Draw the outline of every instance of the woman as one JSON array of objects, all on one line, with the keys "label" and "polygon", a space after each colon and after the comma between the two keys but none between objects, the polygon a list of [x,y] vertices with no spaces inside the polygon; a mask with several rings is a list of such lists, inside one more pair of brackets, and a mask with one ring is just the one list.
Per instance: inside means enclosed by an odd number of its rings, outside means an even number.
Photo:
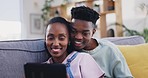
[{"label": "woman", "polygon": [[67,73],[70,78],[103,78],[104,73],[100,67],[99,67],[95,61],[89,54],[83,53],[79,53],[75,51],[72,51],[69,46],[70,42],[69,43],[70,37],[70,23],[63,18],[61,17],[53,17],[49,22],[46,29],[46,36],[45,40],[47,49],[49,53],[51,56],[52,57],[48,59],[47,63],[61,63],[66,65],[66,67]]}]

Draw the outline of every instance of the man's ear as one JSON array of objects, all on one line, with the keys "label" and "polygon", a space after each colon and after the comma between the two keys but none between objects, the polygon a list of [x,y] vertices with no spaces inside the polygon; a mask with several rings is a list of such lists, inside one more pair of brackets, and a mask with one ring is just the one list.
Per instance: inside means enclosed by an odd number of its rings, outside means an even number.
[{"label": "man's ear", "polygon": [[93,32],[93,36],[95,34],[96,30],[94,27]]}]

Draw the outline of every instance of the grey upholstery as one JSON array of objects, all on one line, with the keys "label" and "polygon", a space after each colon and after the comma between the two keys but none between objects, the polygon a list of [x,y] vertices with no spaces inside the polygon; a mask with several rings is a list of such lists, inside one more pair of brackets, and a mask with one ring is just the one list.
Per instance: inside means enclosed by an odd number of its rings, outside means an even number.
[{"label": "grey upholstery", "polygon": [[[44,44],[44,39],[35,39],[33,40],[22,40],[6,41],[0,41],[0,78],[24,78],[24,72],[23,65],[28,62],[45,62],[48,58],[47,52],[46,52]],[[114,43],[117,44],[127,44],[132,45],[137,44],[141,44],[145,42],[143,38],[144,37],[137,36],[133,36],[135,37],[119,37],[107,38],[103,38],[109,40]]]},{"label": "grey upholstery", "polygon": [[35,39],[37,40],[24,40],[8,41],[4,41],[0,42],[0,78],[23,78],[24,74],[24,72],[23,65],[28,62],[42,62],[46,61],[48,57],[46,52],[45,51],[44,45],[44,41],[40,39]]},{"label": "grey upholstery", "polygon": [[102,38],[108,40],[112,42],[117,45],[133,45],[145,43],[145,41],[143,37],[141,36],[132,36],[128,37],[112,37]]}]

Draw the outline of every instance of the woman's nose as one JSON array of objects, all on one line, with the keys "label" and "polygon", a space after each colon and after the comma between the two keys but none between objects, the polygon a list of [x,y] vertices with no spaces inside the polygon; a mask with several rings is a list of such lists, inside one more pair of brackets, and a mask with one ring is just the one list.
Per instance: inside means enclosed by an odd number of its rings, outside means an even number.
[{"label": "woman's nose", "polygon": [[53,43],[54,46],[58,46],[59,45],[59,41],[57,40],[56,39]]}]

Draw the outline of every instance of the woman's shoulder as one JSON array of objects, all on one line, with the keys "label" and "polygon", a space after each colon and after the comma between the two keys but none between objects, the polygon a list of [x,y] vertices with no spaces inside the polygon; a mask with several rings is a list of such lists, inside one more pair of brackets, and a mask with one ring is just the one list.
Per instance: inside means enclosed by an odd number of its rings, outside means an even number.
[{"label": "woman's shoulder", "polygon": [[77,59],[79,57],[80,58],[92,56],[90,54],[82,52],[77,51],[73,51],[69,56],[70,57],[75,56],[73,55],[77,54]]},{"label": "woman's shoulder", "polygon": [[78,53],[78,57],[76,58],[82,59],[86,59],[87,58],[88,59],[93,58],[89,53],[79,52]]},{"label": "woman's shoulder", "polygon": [[75,51],[81,56],[92,56],[90,54],[83,52]]},{"label": "woman's shoulder", "polygon": [[51,57],[46,61],[42,63],[52,63]]}]

